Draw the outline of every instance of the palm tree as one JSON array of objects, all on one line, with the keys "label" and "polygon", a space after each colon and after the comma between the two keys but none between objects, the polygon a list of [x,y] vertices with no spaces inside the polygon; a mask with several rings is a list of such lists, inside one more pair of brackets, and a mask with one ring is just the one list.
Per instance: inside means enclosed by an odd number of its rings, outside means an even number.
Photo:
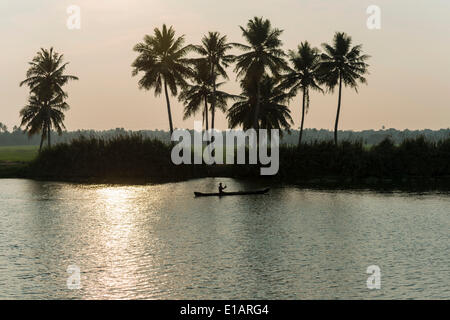
[{"label": "palm tree", "polygon": [[358,82],[363,84],[367,82],[364,75],[368,73],[368,64],[365,62],[370,56],[362,54],[362,45],[357,45],[352,48],[352,38],[345,33],[337,32],[334,37],[332,46],[326,43],[322,44],[324,51],[321,56],[321,60],[319,72],[323,82],[327,87],[330,92],[333,92],[335,87],[339,85],[338,105],[334,131],[334,140],[337,145],[337,131],[341,105],[342,89],[342,85],[354,88],[357,93]]},{"label": "palm tree", "polygon": [[303,93],[302,106],[302,112],[298,146],[301,146],[302,137],[305,115],[309,111],[310,97],[310,89],[322,92],[323,91],[318,84],[318,70],[320,59],[319,49],[315,48],[312,48],[307,41],[298,46],[297,51],[289,50],[289,59],[293,66],[293,68],[287,74],[283,76],[282,82],[280,86],[284,89],[290,89],[290,95],[295,96],[300,89]]},{"label": "palm tree", "polygon": [[193,84],[188,84],[184,86],[178,98],[185,106],[183,119],[186,119],[197,113],[202,105],[204,105],[203,112],[203,120],[206,126],[206,130],[209,130],[208,119],[208,98],[211,94],[211,81],[210,68],[208,63],[205,59],[201,59],[194,62],[194,71],[192,76]]},{"label": "palm tree", "polygon": [[48,146],[51,146],[50,134],[52,126],[55,127],[59,134],[62,132],[61,126],[64,127],[62,123],[64,116],[62,112],[70,108],[64,101],[68,94],[63,90],[63,86],[71,80],[79,80],[76,76],[64,74],[66,68],[69,63],[63,63],[63,55],[56,52],[51,47],[49,50],[41,49],[29,64],[31,65],[26,74],[26,79],[20,83],[20,86],[26,84],[30,89],[29,105],[21,110],[22,120],[22,125],[26,125],[29,136],[41,132],[41,147],[45,136],[48,136]]},{"label": "palm tree", "polygon": [[170,132],[173,133],[173,126],[168,89],[170,89],[171,94],[176,96],[178,92],[177,86],[183,86],[186,84],[184,77],[192,73],[188,65],[188,61],[184,57],[192,47],[188,45],[183,47],[184,41],[184,35],[176,38],[174,28],[167,28],[164,23],[161,30],[155,27],[153,36],[145,35],[143,41],[134,46],[133,50],[139,53],[139,55],[132,64],[133,70],[131,75],[135,76],[142,71],[143,75],[139,82],[139,88],[148,90],[154,87],[155,96],[160,95],[163,87],[165,93],[169,122]]},{"label": "palm tree", "polygon": [[256,17],[248,21],[246,29],[241,26],[243,36],[249,45],[239,44],[233,44],[246,52],[236,57],[237,64],[235,69],[237,76],[243,78],[244,82],[256,84],[256,97],[255,106],[253,114],[253,128],[258,129],[261,94],[261,83],[266,71],[270,71],[275,78],[279,77],[281,71],[287,69],[287,65],[284,59],[285,54],[281,48],[282,44],[280,37],[282,30],[276,28],[272,28],[270,21],[266,19]]},{"label": "palm tree", "polygon": [[26,74],[26,79],[20,83],[20,86],[28,85],[32,94],[38,95],[40,100],[44,102],[47,102],[53,98],[55,94],[60,95],[64,98],[67,98],[67,93],[63,91],[63,86],[71,80],[79,80],[76,76],[64,74],[66,68],[69,63],[63,63],[63,55],[53,51],[53,47],[48,50],[41,48],[41,49],[29,64],[31,65]]},{"label": "palm tree", "polygon": [[193,61],[194,68],[193,69],[192,79],[194,84],[188,84],[184,86],[179,96],[179,101],[183,103],[185,107],[184,112],[184,120],[196,114],[203,104],[203,118],[206,125],[206,130],[209,130],[208,113],[209,110],[208,105],[209,103],[211,106],[210,110],[212,111],[212,101],[215,100],[217,107],[223,111],[226,111],[227,101],[232,98],[237,97],[216,89],[224,84],[220,83],[215,84],[216,90],[213,89],[211,81],[210,67],[209,62],[205,59],[198,59]]},{"label": "palm tree", "polygon": [[211,128],[214,129],[215,125],[216,90],[217,84],[217,77],[220,76],[228,80],[228,76],[225,69],[233,62],[234,56],[226,53],[233,48],[233,44],[227,42],[227,36],[221,36],[219,32],[207,32],[209,33],[202,38],[202,45],[196,46],[193,49],[200,54],[208,62],[210,69],[210,80],[211,78],[213,92],[211,98]]},{"label": "palm tree", "polygon": [[[230,100],[234,100],[232,101],[239,99],[239,96],[231,94],[228,93],[220,90],[216,90],[214,94],[215,98],[214,97],[215,103],[215,109],[225,113],[227,112],[228,102]],[[216,84],[216,87],[219,88],[223,85],[225,84],[225,82],[221,82]],[[209,98],[210,107],[210,111],[212,111],[212,94],[210,100]]]},{"label": "palm tree", "polygon": [[28,104],[19,112],[22,118],[21,122],[21,126],[24,126],[29,136],[36,134],[41,133],[41,138],[39,152],[41,151],[44,139],[47,137],[48,141],[49,148],[51,144],[50,138],[52,126],[54,127],[58,134],[61,134],[65,127],[63,122],[65,117],[63,112],[69,109],[69,105],[64,100],[63,94],[55,94],[50,101],[42,101],[38,96],[33,94],[29,97]]},{"label": "palm tree", "polygon": [[266,75],[260,83],[249,83],[243,82],[242,87],[243,91],[239,99],[228,111],[227,117],[230,127],[234,128],[238,126],[242,126],[244,130],[254,127],[254,119],[256,111],[256,106],[258,98],[258,86],[260,89],[260,109],[258,115],[258,122],[257,127],[262,127],[268,129],[282,129],[289,130],[293,122],[289,108],[284,104],[289,100],[290,96],[277,86],[277,80]]}]

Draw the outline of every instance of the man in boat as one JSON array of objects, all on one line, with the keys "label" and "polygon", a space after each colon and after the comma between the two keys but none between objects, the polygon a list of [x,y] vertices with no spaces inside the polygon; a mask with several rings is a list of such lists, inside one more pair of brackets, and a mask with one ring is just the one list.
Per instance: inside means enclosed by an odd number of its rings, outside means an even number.
[{"label": "man in boat", "polygon": [[224,189],[228,188],[227,187],[226,185],[224,186],[223,187],[221,181],[219,184],[218,190],[219,188],[219,194],[222,194]]}]

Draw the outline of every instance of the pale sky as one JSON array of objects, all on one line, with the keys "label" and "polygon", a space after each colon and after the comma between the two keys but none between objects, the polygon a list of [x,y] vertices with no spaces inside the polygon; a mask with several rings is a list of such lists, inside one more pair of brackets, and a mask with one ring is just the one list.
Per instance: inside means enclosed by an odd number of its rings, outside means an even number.
[{"label": "pale sky", "polygon": [[[0,120],[11,128],[20,122],[19,111],[26,103],[29,88],[19,86],[19,82],[25,78],[27,64],[41,47],[48,48],[52,46],[70,62],[67,71],[81,79],[66,86],[71,108],[67,113],[65,122],[68,130],[85,129],[107,129],[121,127],[128,129],[169,129],[164,96],[155,97],[152,92],[137,89],[138,77],[131,77],[131,64],[136,55],[131,48],[145,36],[163,24],[173,25],[178,35],[185,34],[187,42],[197,44],[207,31],[217,31],[227,35],[230,42],[243,42],[239,27],[255,16],[269,18],[274,26],[284,30],[281,37],[285,50],[295,48],[301,42],[307,40],[314,46],[331,41],[335,31],[343,31],[351,35],[355,44],[363,44],[363,51],[371,56],[367,86],[361,86],[358,94],[350,89],[344,89],[340,128],[357,130],[386,128],[409,129],[437,129],[450,127],[450,0],[444,0],[270,0],[231,0],[223,1],[201,0],[0,0],[0,38],[2,43],[0,65]],[[311,106],[305,122],[305,128],[333,128],[337,103],[337,93],[324,95],[315,93],[311,95]],[[378,5],[381,9],[381,30],[369,30],[366,26],[368,15],[365,11],[369,5]],[[194,118],[182,121],[182,107],[175,97],[171,97],[174,127],[193,127]],[[66,11],[71,4],[81,7],[81,30],[70,30],[65,26],[69,15]],[[300,97],[290,103],[296,129],[300,122]],[[225,89],[237,95],[240,91],[230,68],[230,80]],[[227,128],[225,116],[219,113],[217,123],[220,129]]]}]

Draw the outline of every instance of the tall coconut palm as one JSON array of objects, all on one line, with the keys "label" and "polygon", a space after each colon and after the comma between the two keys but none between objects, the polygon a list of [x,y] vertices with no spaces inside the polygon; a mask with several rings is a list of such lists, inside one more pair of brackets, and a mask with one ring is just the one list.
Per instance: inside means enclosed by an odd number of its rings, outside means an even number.
[{"label": "tall coconut palm", "polygon": [[368,73],[368,64],[365,62],[370,56],[362,54],[362,45],[357,45],[352,48],[352,38],[345,33],[337,32],[334,37],[332,45],[326,43],[322,44],[324,51],[321,56],[321,61],[319,69],[322,80],[327,87],[329,91],[333,92],[335,87],[339,87],[337,112],[334,131],[334,140],[337,145],[337,134],[341,105],[342,89],[342,85],[354,88],[357,93],[358,89],[358,82],[363,84],[367,83],[366,78],[363,76]]},{"label": "tall coconut palm", "polygon": [[20,86],[26,85],[29,86],[31,93],[38,95],[40,100],[44,102],[48,101],[54,98],[54,95],[60,95],[64,98],[67,98],[67,93],[63,91],[63,86],[71,80],[79,80],[76,76],[64,74],[66,68],[69,63],[63,63],[63,55],[56,52],[51,47],[49,50],[41,48],[41,49],[29,64],[31,65],[26,74],[26,79],[20,83]]},{"label": "tall coconut palm", "polygon": [[208,118],[208,98],[211,94],[212,90],[211,81],[210,68],[208,63],[205,59],[195,60],[192,77],[193,84],[186,84],[183,88],[179,96],[179,101],[183,103],[185,107],[184,110],[184,119],[186,119],[198,112],[202,105],[204,106],[203,111],[203,121],[205,124],[207,130],[209,129]]},{"label": "tall coconut palm", "polygon": [[59,135],[60,135],[65,127],[63,122],[65,117],[64,112],[69,109],[69,105],[64,100],[63,94],[55,94],[50,101],[44,101],[34,94],[29,97],[28,104],[19,112],[22,118],[21,122],[21,126],[24,126],[29,136],[36,134],[41,133],[41,138],[39,150],[40,152],[44,141],[47,136],[48,142],[49,148],[51,144],[51,131],[53,127]]},{"label": "tall coconut palm", "polygon": [[217,77],[221,76],[225,79],[229,79],[225,69],[233,62],[234,56],[226,53],[233,48],[233,44],[227,42],[227,36],[221,36],[219,32],[207,32],[209,33],[202,38],[202,44],[194,47],[194,50],[198,52],[208,62],[210,69],[210,77],[212,84],[213,92],[211,98],[211,128],[214,129],[215,125],[216,92]]},{"label": "tall coconut palm", "polygon": [[41,146],[42,148],[43,137],[47,136],[48,140],[48,146],[51,146],[50,134],[52,126],[56,128],[57,132],[60,134],[63,126],[62,121],[65,118],[62,112],[68,109],[68,105],[64,101],[68,94],[63,90],[63,86],[67,84],[70,80],[79,80],[76,76],[64,74],[66,68],[69,63],[63,63],[63,55],[56,52],[51,47],[49,50],[45,49],[41,49],[29,64],[31,65],[26,74],[26,79],[20,83],[20,86],[27,85],[30,89],[29,105],[21,111],[22,119],[22,124],[26,126],[29,135],[35,134],[41,131]]},{"label": "tall coconut palm", "polygon": [[258,130],[259,118],[259,114],[261,95],[261,83],[265,74],[270,71],[274,77],[279,77],[281,71],[287,69],[286,61],[284,60],[285,54],[281,48],[282,44],[280,37],[282,30],[273,28],[269,20],[256,17],[247,22],[247,29],[240,26],[243,36],[249,45],[239,44],[234,44],[245,52],[236,57],[236,65],[235,69],[238,77],[242,78],[244,82],[256,84],[256,98],[253,115],[253,127]]},{"label": "tall coconut palm", "polygon": [[289,50],[289,59],[293,67],[286,75],[284,75],[280,86],[284,89],[290,89],[289,94],[294,97],[300,89],[303,93],[302,106],[302,112],[298,146],[301,146],[305,115],[308,112],[310,103],[310,90],[314,90],[323,92],[318,83],[318,77],[319,75],[318,70],[320,59],[320,54],[318,48],[312,48],[306,40],[298,46],[297,51]]},{"label": "tall coconut palm", "polygon": [[175,30],[171,27],[168,28],[164,23],[161,30],[155,27],[153,36],[147,35],[144,36],[143,42],[139,43],[132,49],[140,54],[132,64],[133,70],[131,75],[136,76],[139,72],[143,72],[143,76],[139,81],[139,88],[148,90],[154,87],[155,96],[159,96],[164,88],[168,114],[170,132],[173,133],[173,124],[168,89],[172,95],[176,96],[178,92],[178,86],[183,86],[187,83],[183,79],[191,73],[187,59],[183,59],[192,46],[183,46],[185,40],[183,36],[175,37]]},{"label": "tall coconut palm", "polygon": [[[235,101],[235,100],[239,99],[239,96],[231,94],[228,93],[217,89],[214,95],[215,97],[215,108],[216,110],[220,110],[222,113],[226,113],[227,111],[229,100]],[[219,88],[223,85],[225,84],[225,82],[221,82],[216,84],[216,87]],[[211,94],[211,99],[209,100],[210,106],[210,111],[212,111],[212,96]]]},{"label": "tall coconut palm", "polygon": [[179,96],[179,101],[183,102],[185,107],[184,112],[184,120],[196,114],[203,105],[203,117],[207,131],[209,128],[208,115],[208,111],[213,109],[208,107],[209,103],[212,107],[212,99],[216,100],[216,106],[225,112],[228,99],[234,98],[235,96],[216,89],[224,84],[220,83],[215,84],[216,90],[213,89],[211,81],[210,68],[209,62],[205,59],[199,59],[192,62],[194,66],[192,76],[193,84],[188,84],[184,86]]},{"label": "tall coconut palm", "polygon": [[277,86],[277,80],[266,75],[259,84],[254,82],[252,83],[242,82],[242,88],[243,90],[238,102],[237,100],[228,111],[227,117],[230,128],[234,128],[238,126],[242,126],[244,130],[254,127],[254,119],[256,111],[256,106],[258,98],[258,85],[260,88],[260,107],[258,115],[258,123],[257,127],[262,127],[268,129],[282,129],[289,130],[293,122],[289,109],[286,104],[290,96]]}]

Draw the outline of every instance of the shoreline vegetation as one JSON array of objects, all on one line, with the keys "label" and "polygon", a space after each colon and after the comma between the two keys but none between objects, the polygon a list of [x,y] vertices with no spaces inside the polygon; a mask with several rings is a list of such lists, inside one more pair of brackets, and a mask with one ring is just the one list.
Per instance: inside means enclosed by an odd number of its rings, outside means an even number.
[{"label": "shoreline vegetation", "polygon": [[[393,187],[411,185],[429,188],[442,188],[449,184],[450,170],[450,136],[440,130],[432,140],[426,131],[423,136],[411,136],[409,131],[399,138],[391,129],[374,138],[369,131],[371,143],[364,137],[347,136],[338,138],[341,109],[346,103],[342,99],[342,92],[347,89],[358,91],[359,86],[367,84],[370,56],[344,32],[335,32],[330,42],[324,42],[319,49],[306,41],[300,42],[294,50],[285,50],[282,39],[283,30],[273,26],[268,18],[254,17],[240,28],[242,42],[230,42],[226,36],[217,31],[207,31],[199,44],[185,44],[185,35],[178,36],[173,27],[165,24],[146,35],[131,49],[137,55],[131,65],[131,74],[138,78],[138,89],[153,91],[156,97],[163,95],[167,109],[169,133],[173,133],[177,125],[173,123],[171,99],[176,98],[182,103],[184,120],[200,113],[206,131],[215,128],[216,113],[224,112],[230,129],[274,129],[290,133],[294,126],[291,109],[295,107],[301,110],[300,124],[296,141],[281,141],[279,153],[279,170],[276,175],[260,177],[260,165],[188,165],[174,165],[171,159],[172,144],[167,132],[159,134],[163,139],[152,138],[142,133],[116,132],[114,136],[76,135],[66,141],[57,141],[56,136],[70,136],[65,130],[65,114],[69,108],[65,86],[70,82],[78,80],[77,76],[65,73],[68,63],[63,55],[52,48],[41,48],[29,63],[25,78],[19,85],[28,87],[29,95],[26,105],[20,110],[21,122],[10,134],[4,124],[0,123],[0,145],[3,140],[16,141],[25,133],[39,142],[39,152],[34,160],[10,157],[8,162],[0,158],[0,177],[15,177],[76,182],[137,183],[175,181],[205,177],[228,177],[265,180],[269,183],[292,183],[310,186],[338,187],[373,186]],[[337,106],[333,135],[309,138],[304,127],[306,116],[313,104],[311,92],[337,95]],[[223,92],[223,85],[229,81],[228,68],[232,68],[240,87],[240,94]],[[301,105],[294,106],[290,103],[296,97],[301,97]],[[293,135],[284,135],[292,140]]]},{"label": "shoreline vegetation", "polygon": [[351,188],[445,190],[450,190],[450,138],[436,142],[431,142],[422,137],[405,140],[397,145],[388,137],[380,143],[369,148],[358,142],[343,141],[336,146],[332,141],[305,143],[300,146],[280,145],[280,170],[275,176],[259,176],[260,165],[217,164],[213,165],[172,164],[170,155],[172,146],[156,139],[151,139],[138,134],[114,136],[109,139],[80,137],[69,143],[61,143],[42,150],[35,159],[29,162],[3,162],[0,166],[0,178],[28,178],[37,180],[70,182],[126,184],[161,183],[207,177],[224,177],[260,180],[262,184],[293,184],[306,187],[321,188]]},{"label": "shoreline vegetation", "polygon": [[[429,129],[413,130],[401,130],[390,128],[383,128],[378,130],[368,129],[360,131],[346,130],[339,130],[339,135],[343,141],[355,142],[360,141],[365,145],[369,147],[378,144],[385,139],[389,138],[397,145],[408,139],[415,139],[423,136],[427,141],[436,142],[450,138],[450,128],[444,128],[433,130]],[[103,139],[110,139],[119,135],[126,135],[139,134],[146,138],[159,140],[165,143],[170,143],[170,132],[166,130],[127,130],[123,128],[115,128],[106,130],[84,130],[64,131],[60,136],[57,132],[51,131],[51,139],[54,144],[69,143],[73,140],[82,137],[93,137]],[[15,148],[36,147],[37,152],[41,137],[36,135],[28,136],[26,131],[22,130],[15,126],[11,131],[0,131],[0,148],[4,148],[8,147]],[[302,143],[309,143],[333,140],[333,131],[325,129],[306,128],[303,131]],[[300,131],[295,129],[291,129],[288,131],[281,131],[280,144],[291,145],[297,145],[299,139]],[[2,160],[1,156],[2,150],[0,150],[0,161]],[[189,129],[191,133],[194,131]]]}]

